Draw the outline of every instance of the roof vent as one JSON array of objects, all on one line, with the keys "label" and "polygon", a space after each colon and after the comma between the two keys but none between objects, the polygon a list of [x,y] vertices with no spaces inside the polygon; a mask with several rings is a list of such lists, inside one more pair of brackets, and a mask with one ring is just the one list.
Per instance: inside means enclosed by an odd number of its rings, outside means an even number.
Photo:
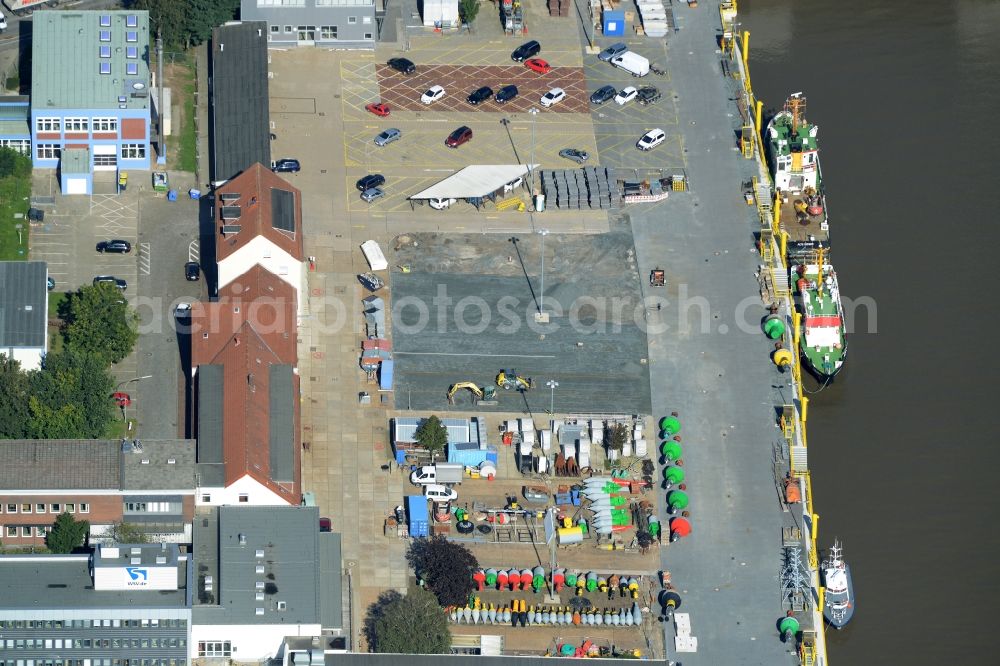
[{"label": "roof vent", "polygon": [[166,564],[166,557],[162,556],[157,556],[156,559],[156,564]]},{"label": "roof vent", "polygon": [[255,573],[258,574],[263,574],[265,573],[265,569],[264,565],[256,565],[255,568]]},{"label": "roof vent", "polygon": [[130,563],[133,565],[141,565],[142,563],[141,558],[139,557],[135,557],[131,558]]},{"label": "roof vent", "polygon": [[241,533],[238,536],[239,544],[242,545],[246,545],[247,543],[247,538],[245,534]]},{"label": "roof vent", "polygon": [[262,549],[256,549],[255,554],[256,558],[261,559],[264,557],[265,551]]},{"label": "roof vent", "polygon": [[27,312],[33,311],[33,306],[31,305],[26,305],[25,307],[25,311],[29,311]]},{"label": "roof vent", "polygon": [[263,616],[264,614],[264,608],[260,607],[256,607],[258,608],[255,608],[255,615],[259,616]]},{"label": "roof vent", "polygon": [[167,459],[167,464],[171,465],[176,464],[176,459],[172,458],[168,458],[170,459]]}]

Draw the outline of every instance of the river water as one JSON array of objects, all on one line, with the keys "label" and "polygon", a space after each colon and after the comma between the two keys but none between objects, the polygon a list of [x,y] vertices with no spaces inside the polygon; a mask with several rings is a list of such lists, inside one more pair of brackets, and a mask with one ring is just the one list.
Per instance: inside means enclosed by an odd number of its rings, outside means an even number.
[{"label": "river water", "polygon": [[835,1],[747,0],[739,4],[741,28],[750,31],[751,81],[766,107],[780,107],[789,92],[803,91],[808,97],[807,119],[819,125],[820,152],[831,217],[832,257],[846,297],[871,296],[877,307],[877,321],[867,321],[862,308],[852,320],[848,365],[834,384],[812,398],[809,413],[810,458],[823,546],[839,536],[853,570],[858,604],[852,624],[841,632],[828,631],[832,664],[999,664],[992,628],[998,594],[1000,447],[997,436],[998,310],[996,302],[1000,180],[997,174],[1000,52],[995,43],[1000,21],[1000,3],[983,0],[944,1],[846,0]]}]

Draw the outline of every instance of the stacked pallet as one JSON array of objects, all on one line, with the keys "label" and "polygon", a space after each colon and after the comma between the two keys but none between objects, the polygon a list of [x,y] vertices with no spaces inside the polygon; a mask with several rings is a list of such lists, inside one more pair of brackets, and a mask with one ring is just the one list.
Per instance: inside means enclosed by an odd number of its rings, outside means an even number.
[{"label": "stacked pallet", "polygon": [[569,12],[571,5],[571,0],[547,0],[548,11],[550,16],[560,16],[564,17],[569,16]]},{"label": "stacked pallet", "polygon": [[668,15],[663,0],[637,0],[636,4],[640,15],[643,31],[645,35],[655,37],[661,37],[666,35],[668,31]]},{"label": "stacked pallet", "polygon": [[542,191],[545,195],[547,204],[560,209],[610,209],[615,206],[617,199],[617,190],[613,185],[613,176],[610,169],[603,167],[583,167],[579,169],[557,170],[541,170],[541,179]]}]

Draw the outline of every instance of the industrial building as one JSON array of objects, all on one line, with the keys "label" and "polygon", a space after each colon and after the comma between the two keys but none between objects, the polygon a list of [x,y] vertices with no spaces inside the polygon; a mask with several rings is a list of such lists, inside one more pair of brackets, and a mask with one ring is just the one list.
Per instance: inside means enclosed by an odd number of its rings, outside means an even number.
[{"label": "industrial building", "polygon": [[59,169],[60,189],[65,194],[93,194],[94,172],[107,171],[149,170],[152,157],[151,133],[152,101],[150,90],[149,17],[146,11],[43,11],[33,13],[31,38],[32,80],[30,119],[33,164],[36,169]]},{"label": "industrial building", "polygon": [[375,0],[241,0],[241,19],[245,21],[264,21],[268,24],[267,43],[270,48],[316,47],[342,49],[374,49],[378,34],[376,15],[377,9]]},{"label": "industrial building", "polygon": [[46,262],[5,261],[0,263],[0,320],[0,354],[19,362],[21,370],[33,370],[40,367],[48,345],[48,293],[47,288],[48,270]]}]

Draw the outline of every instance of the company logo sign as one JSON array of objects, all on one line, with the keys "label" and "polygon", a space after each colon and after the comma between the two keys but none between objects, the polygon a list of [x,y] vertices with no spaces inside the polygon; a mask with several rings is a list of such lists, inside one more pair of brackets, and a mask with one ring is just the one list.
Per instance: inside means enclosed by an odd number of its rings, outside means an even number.
[{"label": "company logo sign", "polygon": [[125,569],[130,579],[127,583],[128,586],[146,586],[148,582],[148,571],[146,568],[132,567],[126,567]]}]

